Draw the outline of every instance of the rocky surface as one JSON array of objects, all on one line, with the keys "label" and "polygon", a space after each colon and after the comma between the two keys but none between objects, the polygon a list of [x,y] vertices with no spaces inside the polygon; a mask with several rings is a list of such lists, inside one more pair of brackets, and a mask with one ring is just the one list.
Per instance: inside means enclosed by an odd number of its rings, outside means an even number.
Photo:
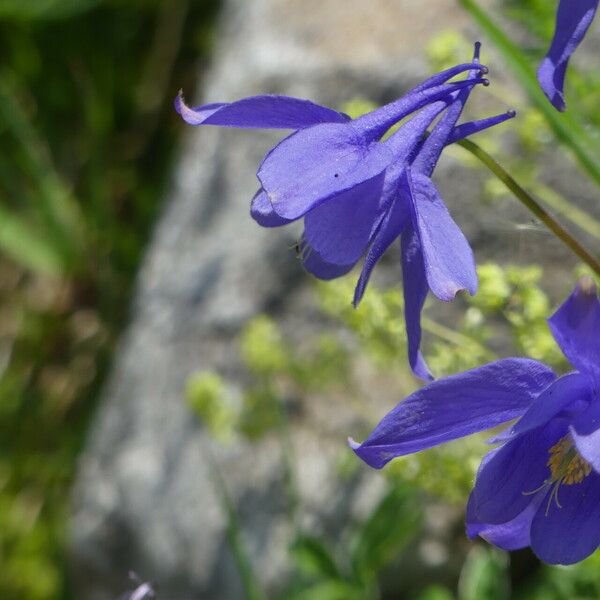
[{"label": "rocky surface", "polygon": [[[242,386],[245,376],[238,357],[237,334],[247,319],[266,309],[285,316],[293,309],[296,324],[309,323],[312,314],[295,296],[306,281],[291,248],[296,230],[261,230],[248,217],[249,202],[256,188],[255,167],[277,136],[265,132],[188,128],[169,198],[141,270],[130,325],[123,340],[83,457],[73,498],[72,547],[76,597],[85,600],[113,599],[123,590],[129,569],[154,582],[163,600],[197,598],[232,600],[242,597],[239,576],[225,537],[225,521],[210,473],[211,459],[218,464],[237,508],[253,562],[267,590],[279,588],[287,570],[285,549],[289,535],[283,489],[280,445],[270,437],[259,443],[217,447],[201,429],[186,406],[182,393],[188,375],[199,369],[217,370],[234,386]],[[427,40],[445,28],[468,29],[468,22],[453,0],[241,0],[225,1],[213,65],[194,101],[231,100],[257,93],[283,93],[304,97],[333,106],[357,96],[380,102],[391,99],[428,73],[423,49]],[[382,481],[365,468],[353,480],[342,485],[334,465],[354,421],[353,412],[339,400],[335,406],[312,405],[311,418],[294,423],[291,435],[296,454],[302,521],[337,533],[377,495]],[[514,258],[516,252],[533,259],[540,243],[510,225],[530,218],[513,203],[496,218],[479,205],[475,177],[449,158],[442,165],[437,177],[448,203],[479,254]],[[566,256],[546,235],[543,251],[555,260]],[[497,103],[492,110],[503,111],[506,107]]]}]

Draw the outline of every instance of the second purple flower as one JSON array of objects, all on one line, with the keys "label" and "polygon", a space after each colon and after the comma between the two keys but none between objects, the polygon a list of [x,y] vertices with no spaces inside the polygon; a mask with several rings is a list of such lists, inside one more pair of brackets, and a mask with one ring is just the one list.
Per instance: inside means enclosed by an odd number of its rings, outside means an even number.
[{"label": "second purple flower", "polygon": [[467,535],[472,538],[479,536],[507,551],[530,546],[540,559],[550,564],[572,564],[583,560],[600,546],[600,385],[600,303],[593,280],[584,278],[548,322],[556,342],[576,370],[557,378],[550,368],[536,361],[519,358],[507,358],[433,382],[412,394],[386,415],[361,445],[351,441],[351,446],[360,458],[374,468],[381,468],[394,458],[429,448],[518,419],[515,423],[491,441],[500,445],[483,457],[466,510]]}]

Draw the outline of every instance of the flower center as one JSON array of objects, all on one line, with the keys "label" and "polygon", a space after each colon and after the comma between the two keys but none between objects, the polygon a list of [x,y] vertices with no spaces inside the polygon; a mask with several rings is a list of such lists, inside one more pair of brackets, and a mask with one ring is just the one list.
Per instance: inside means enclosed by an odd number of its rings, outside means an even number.
[{"label": "flower center", "polygon": [[592,469],[589,463],[579,455],[574,445],[570,435],[568,434],[548,450],[550,455],[547,465],[550,468],[552,481],[558,481],[562,484],[569,485],[580,483],[591,473]]},{"label": "flower center", "polygon": [[552,488],[548,498],[548,501],[545,513],[547,517],[553,498],[558,508],[562,508],[558,498],[558,492],[561,485],[572,485],[581,483],[591,472],[592,468],[588,462],[579,455],[570,434],[567,434],[549,449],[549,457],[547,464],[550,470],[550,475],[541,486],[536,489],[529,492],[523,492],[525,496],[535,494],[545,488],[551,486]]}]

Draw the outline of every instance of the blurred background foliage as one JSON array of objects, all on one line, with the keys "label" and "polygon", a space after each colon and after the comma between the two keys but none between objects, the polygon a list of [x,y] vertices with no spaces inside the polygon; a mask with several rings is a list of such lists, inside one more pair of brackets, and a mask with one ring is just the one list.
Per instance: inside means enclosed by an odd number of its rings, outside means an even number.
[{"label": "blurred background foliage", "polygon": [[0,598],[41,600],[68,597],[66,570],[66,517],[70,484],[98,390],[118,334],[126,318],[135,273],[168,180],[180,128],[170,105],[179,85],[191,89],[211,45],[218,0],[0,0],[0,216],[0,462]]},{"label": "blurred background foliage", "polygon": [[[125,319],[136,270],[168,180],[180,127],[171,110],[171,98],[179,87],[190,89],[209,54],[219,0],[0,0],[0,317],[0,598],[8,600],[71,598],[67,575],[67,518],[69,489],[97,394]],[[352,279],[317,286],[315,293],[321,312],[338,325],[297,349],[267,314],[250,321],[240,338],[240,352],[252,380],[240,398],[217,373],[199,372],[190,377],[185,394],[189,406],[220,443],[229,444],[239,436],[254,440],[276,430],[285,446],[290,397],[341,387],[360,412],[362,406],[351,383],[354,361],[366,360],[383,376],[405,382],[404,338],[401,291],[370,289],[359,312],[347,305]],[[462,507],[477,464],[486,447],[482,436],[396,461],[386,471],[387,491],[370,516],[352,526],[349,539],[328,540],[298,530],[289,547],[297,569],[284,598],[314,600],[368,599],[381,597],[380,576],[421,532],[421,498],[423,493]],[[593,181],[599,183],[600,71],[569,72],[569,115],[556,116],[540,98],[530,76],[551,35],[555,4],[541,0],[503,0],[492,18],[470,0],[461,0],[497,47],[529,98],[514,129],[519,149],[503,155],[493,136],[481,136],[478,142],[495,155],[524,186],[575,227],[600,240],[600,223],[542,181],[539,155],[555,135]],[[544,324],[553,304],[541,286],[542,270],[536,266],[503,266],[491,263],[479,266],[481,288],[476,298],[464,300],[462,319],[451,328],[424,315],[423,325],[429,339],[427,351],[431,366],[438,374],[456,372],[496,358],[496,339],[510,339],[516,352],[567,369]],[[423,585],[412,596],[415,600],[588,599],[600,597],[599,554],[571,568],[544,568],[526,554],[511,562],[503,553],[475,543],[453,588]],[[428,50],[432,70],[462,60],[471,43],[450,31],[433,41]],[[230,523],[230,537],[251,600],[264,597],[248,567],[235,516],[223,487],[223,505]],[[490,176],[481,194],[489,202],[506,199],[507,191]],[[347,448],[340,448],[340,472],[349,474],[359,466]],[[508,25],[530,42],[524,49],[504,33]],[[290,519],[294,519],[294,473],[289,471]],[[480,168],[463,150],[451,150],[467,165]],[[336,332],[341,328],[357,342],[349,347]],[[498,85],[490,87],[508,105],[513,104]],[[366,423],[374,424],[375,415],[363,414]],[[530,567],[524,571],[514,566],[523,560]],[[365,109],[359,101],[349,112]]]}]

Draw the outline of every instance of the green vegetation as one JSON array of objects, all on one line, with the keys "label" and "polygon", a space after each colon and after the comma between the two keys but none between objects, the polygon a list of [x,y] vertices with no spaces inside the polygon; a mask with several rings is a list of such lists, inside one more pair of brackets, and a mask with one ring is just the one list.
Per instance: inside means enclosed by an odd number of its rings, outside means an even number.
[{"label": "green vegetation", "polygon": [[72,479],[100,382],[106,370],[116,338],[126,316],[134,276],[168,178],[178,131],[170,101],[182,84],[192,87],[198,59],[206,59],[217,1],[159,0],[3,0],[0,4],[0,188],[0,428],[0,599],[53,600],[69,596],[66,581],[66,517]]},{"label": "green vegetation", "polygon": [[[52,600],[71,597],[66,577],[67,512],[70,487],[98,391],[126,316],[135,274],[169,174],[180,125],[171,110],[171,98],[181,86],[192,90],[198,66],[208,57],[218,0],[1,0],[0,7],[0,233],[0,599]],[[294,399],[317,393],[343,393],[364,419],[365,434],[380,415],[368,414],[353,378],[358,360],[395,386],[401,398],[415,385],[406,368],[401,290],[371,288],[357,312],[348,303],[353,282],[350,278],[317,286],[315,295],[323,316],[333,327],[298,345],[266,314],[249,322],[240,339],[240,352],[251,381],[240,393],[217,373],[199,372],[190,377],[185,394],[190,407],[218,441],[227,445],[240,435],[255,441],[274,433],[283,443],[291,522],[294,518],[294,474],[286,434]],[[495,5],[501,17],[482,12],[477,1],[463,0],[524,90],[527,102],[493,85],[501,111],[518,103],[520,126],[504,129],[511,140],[511,153],[501,153],[498,138],[484,134],[476,138],[523,185],[566,222],[593,239],[600,240],[600,222],[554,188],[544,184],[544,151],[555,136],[595,182],[599,183],[600,71],[569,71],[569,115],[558,115],[550,110],[532,81],[533,68],[550,37],[555,3],[542,0],[505,0]],[[336,541],[297,530],[289,549],[296,569],[284,598],[295,600],[367,600],[380,597],[382,575],[422,531],[421,499],[426,495],[462,507],[484,446],[485,435],[395,461],[384,474],[387,489],[371,514],[351,527],[348,537]],[[511,339],[516,353],[549,362],[558,370],[567,369],[544,324],[553,304],[543,289],[541,268],[487,264],[479,266],[481,286],[478,296],[461,300],[460,317],[451,329],[426,312],[423,321],[430,365],[439,374],[463,370],[495,358],[495,339]],[[592,599],[600,597],[599,553],[575,567],[556,569],[534,565],[527,573],[516,573],[506,555],[477,543],[469,554],[457,584],[453,589],[422,583],[413,600],[539,600]],[[264,598],[248,563],[233,505],[220,485],[229,535],[250,598]],[[470,51],[470,42],[451,31],[434,40],[428,51],[434,69],[457,63]],[[481,199],[490,204],[514,201],[497,179],[487,175]],[[524,51],[497,26],[513,22],[534,37]],[[347,448],[340,448],[339,474],[349,477],[359,465]],[[450,151],[468,166],[481,169],[474,158],[459,148]],[[370,109],[369,104],[358,100],[344,108],[353,116]],[[214,473],[219,482],[228,474]]]},{"label": "green vegetation", "polygon": [[[354,523],[343,539],[332,539],[303,531],[294,520],[294,461],[289,449],[288,428],[294,412],[288,401],[291,396],[309,402],[312,395],[330,390],[342,395],[363,419],[365,435],[381,416],[366,411],[356,366],[367,361],[375,381],[382,380],[401,396],[410,392],[414,382],[407,369],[401,290],[395,287],[383,291],[371,285],[358,311],[347,302],[355,280],[351,275],[340,280],[316,284],[316,300],[322,315],[331,321],[331,334],[317,334],[300,348],[268,316],[260,315],[248,322],[240,337],[240,357],[252,378],[238,399],[226,381],[216,373],[204,372],[191,375],[187,391],[188,403],[203,424],[220,443],[230,443],[237,435],[254,442],[268,434],[277,435],[283,446],[281,470],[288,482],[290,520],[296,532],[288,547],[295,571],[281,600],[365,600],[381,598],[381,574],[401,559],[403,551],[421,533],[423,496],[439,499],[459,510],[464,507],[479,460],[488,450],[485,433],[393,461],[380,475],[386,482],[386,492],[364,521]],[[454,373],[498,357],[485,348],[496,338],[512,340],[513,355],[532,356],[563,372],[569,368],[549,334],[545,319],[554,307],[541,286],[544,271],[538,266],[503,266],[487,262],[479,266],[480,290],[476,297],[465,297],[454,329],[449,330],[430,317],[427,304],[423,319],[428,360],[438,373]],[[593,570],[599,559],[597,554],[577,566],[558,569],[542,566],[527,554],[531,567],[525,575],[514,574],[508,555],[476,542],[464,563],[456,590],[422,582],[406,597],[415,600],[479,600],[595,598],[600,588],[600,580]],[[245,579],[253,583],[247,597],[261,598],[255,575],[249,578],[250,561],[244,552],[240,527],[229,503],[223,507],[236,534],[236,555]],[[362,466],[348,448],[340,448],[339,476],[348,477]],[[567,290],[587,269],[580,267],[564,285]],[[322,359],[323,346],[327,347],[326,361]],[[227,472],[218,475],[227,480]]]}]

